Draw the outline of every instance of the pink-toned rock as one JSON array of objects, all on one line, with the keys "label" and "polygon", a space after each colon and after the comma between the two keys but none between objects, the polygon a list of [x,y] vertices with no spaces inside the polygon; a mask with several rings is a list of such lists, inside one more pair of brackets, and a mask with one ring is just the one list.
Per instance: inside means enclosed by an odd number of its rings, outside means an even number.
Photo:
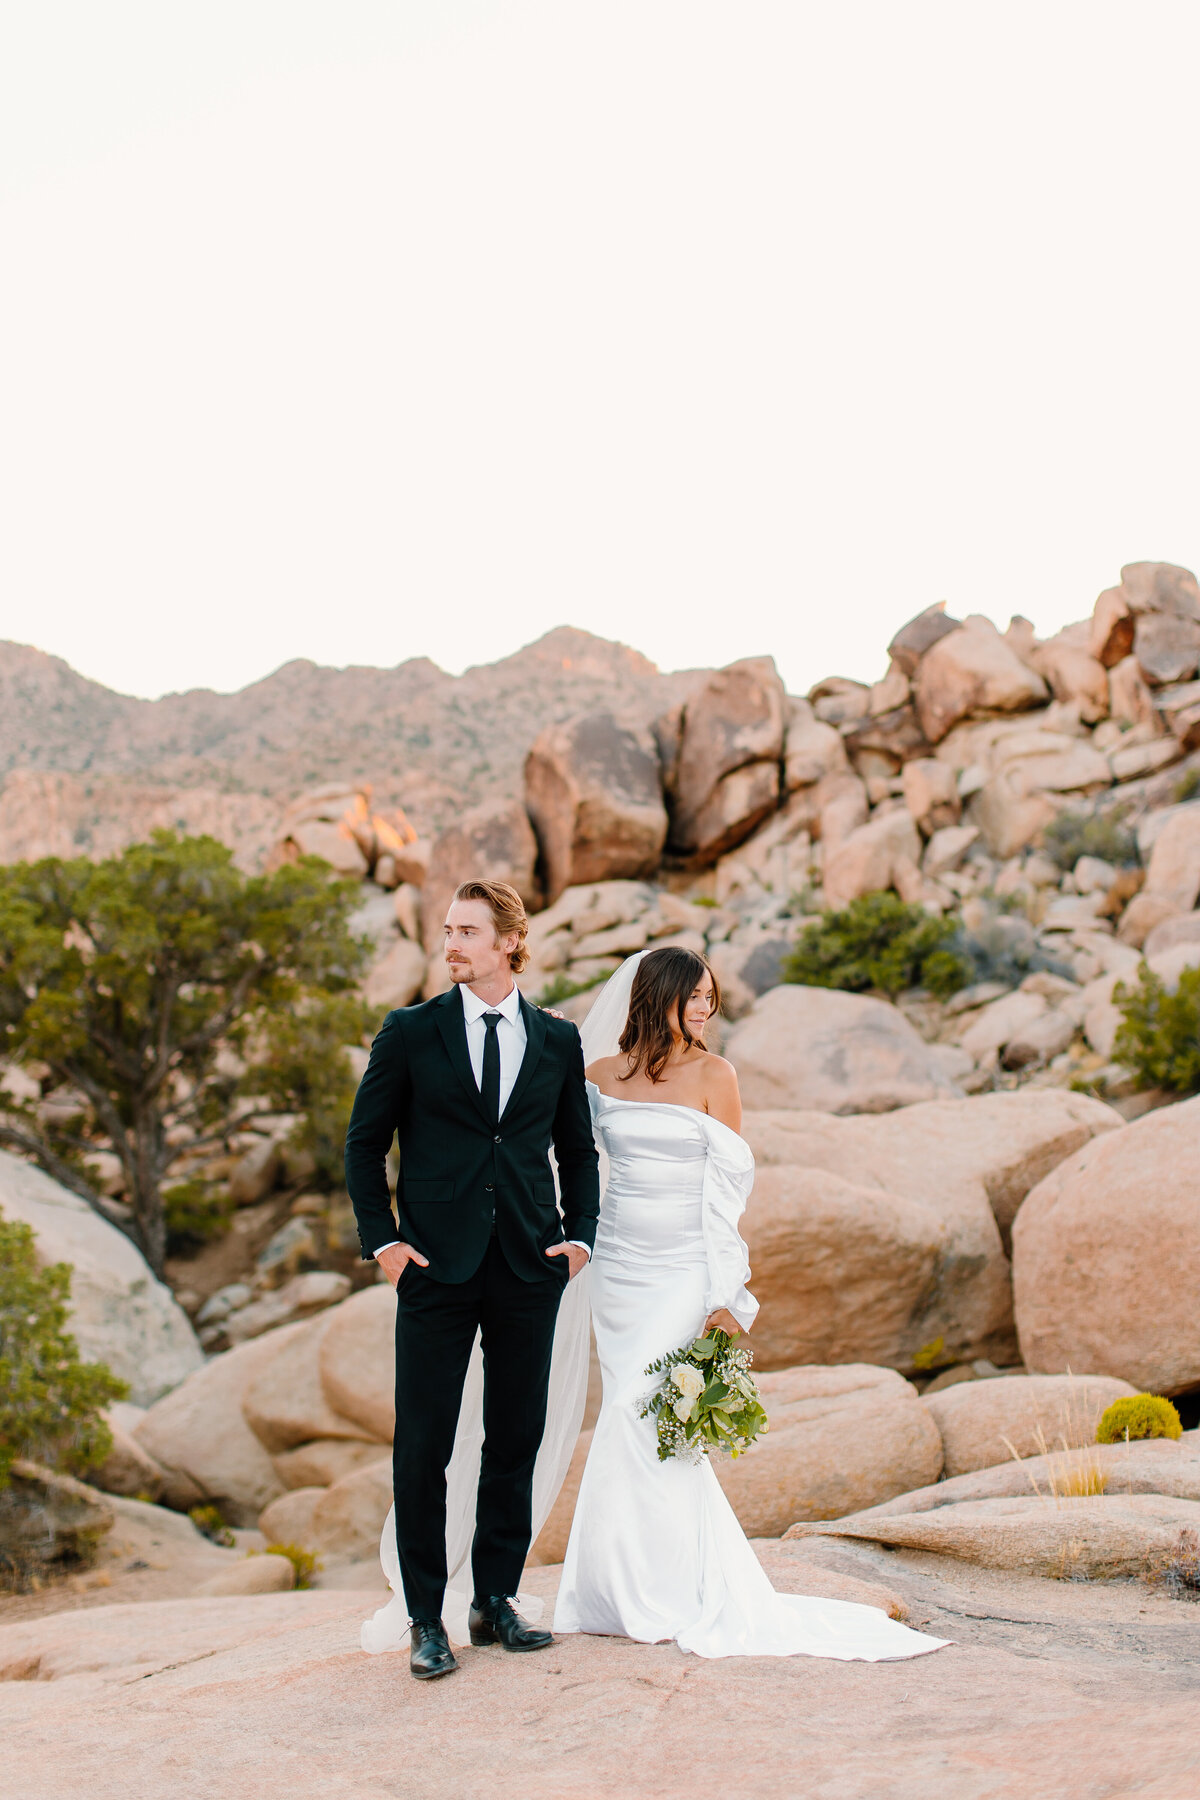
[{"label": "pink-toned rock", "polygon": [[1010,785],[1018,795],[1026,796],[1039,793],[1099,792],[1111,785],[1113,777],[1108,759],[1088,744],[1080,742],[1050,745],[1043,749],[1035,741],[1041,734],[1031,734],[1033,740],[1025,754],[1013,754],[1011,749],[1002,759],[1004,773]]},{"label": "pink-toned rock", "polygon": [[1122,915],[1118,930],[1118,937],[1122,943],[1135,948],[1141,947],[1153,932],[1181,916],[1181,909],[1170,899],[1162,895],[1142,892],[1134,896]]},{"label": "pink-toned rock", "polygon": [[957,826],[961,807],[954,770],[951,766],[932,758],[916,758],[907,762],[903,769],[904,799],[914,822],[926,837],[942,829]]},{"label": "pink-toned rock", "polygon": [[1137,1391],[1127,1382],[1104,1376],[1047,1375],[1002,1377],[961,1383],[921,1399],[942,1434],[946,1477],[961,1475],[1019,1457],[1094,1444],[1099,1417],[1112,1402]]},{"label": "pink-toned rock", "polygon": [[869,807],[865,784],[857,775],[848,774],[827,776],[812,792],[814,804],[812,832],[823,843],[825,859],[831,858],[850,834],[867,823]]},{"label": "pink-toned rock", "polygon": [[390,1445],[345,1439],[317,1439],[276,1455],[272,1459],[277,1475],[287,1489],[328,1487],[361,1468],[390,1457]]},{"label": "pink-toned rock", "polygon": [[315,1546],[313,1519],[316,1506],[327,1490],[323,1485],[294,1489],[284,1493],[270,1503],[263,1511],[258,1520],[258,1528],[269,1543],[294,1544],[311,1551]]},{"label": "pink-toned rock", "polygon": [[1017,990],[982,1007],[959,1034],[958,1042],[976,1061],[992,1052],[999,1052],[1013,1038],[1033,1025],[1047,1011],[1047,1002],[1041,995]]},{"label": "pink-toned rock", "polygon": [[943,828],[934,832],[927,843],[922,862],[922,868],[925,875],[934,879],[941,875],[957,869],[961,864],[967,852],[980,836],[979,829],[971,824]]},{"label": "pink-toned rock", "polygon": [[242,1410],[246,1421],[268,1453],[275,1455],[315,1439],[359,1439],[368,1435],[357,1422],[338,1413],[329,1403],[321,1381],[321,1353],[323,1342],[336,1321],[340,1309],[335,1307],[294,1328],[294,1336],[275,1332],[256,1342],[268,1345],[275,1339],[276,1354],[262,1358],[242,1396]]},{"label": "pink-toned rock", "polygon": [[838,726],[864,718],[870,710],[871,688],[860,682],[845,677],[831,676],[818,682],[810,689],[807,697],[816,717],[823,722]]},{"label": "pink-toned rock", "polygon": [[290,1592],[295,1586],[295,1569],[290,1559],[282,1555],[269,1553],[249,1556],[203,1583],[197,1591],[202,1596],[237,1596]]},{"label": "pink-toned rock", "polygon": [[851,1363],[837,1367],[796,1367],[760,1375],[759,1387],[770,1421],[770,1432],[736,1461],[720,1458],[712,1463],[728,1499],[748,1536],[779,1537],[797,1519],[834,1518],[935,1480],[942,1466],[942,1439],[911,1385],[891,1369]]},{"label": "pink-toned rock", "polygon": [[525,762],[525,801],[543,856],[548,902],[552,902],[569,886],[618,878],[644,878],[658,867],[668,826],[657,748],[649,732],[621,724],[610,712],[595,712],[546,729],[535,740]]},{"label": "pink-toned rock", "polygon": [[1115,781],[1123,782],[1147,777],[1178,761],[1183,753],[1183,746],[1173,737],[1155,739],[1149,742],[1115,749],[1108,754],[1108,761]]},{"label": "pink-toned rock", "polygon": [[1103,1495],[1056,1499],[1036,1496],[967,1501],[912,1515],[877,1516],[867,1521],[841,1520],[817,1525],[798,1523],[794,1534],[859,1538],[1057,1579],[1124,1579],[1143,1575],[1153,1562],[1177,1547],[1182,1533],[1200,1529],[1200,1502],[1155,1495]]},{"label": "pink-toned rock", "polygon": [[850,833],[824,861],[823,884],[827,905],[842,908],[865,894],[894,886],[901,890],[917,870],[921,852],[921,841],[908,809],[902,809],[877,816]]},{"label": "pink-toned rock", "polygon": [[380,1284],[358,1292],[331,1313],[319,1346],[319,1366],[322,1391],[328,1405],[357,1426],[361,1437],[390,1445],[395,1429],[394,1383],[395,1295],[390,1286]]},{"label": "pink-toned rock", "polygon": [[1158,725],[1152,694],[1141,673],[1136,657],[1129,654],[1108,670],[1110,716],[1116,721],[1131,726]]},{"label": "pink-toned rock", "polygon": [[914,676],[914,693],[917,713],[926,737],[932,744],[940,741],[957,721],[982,712],[1015,712],[1046,703],[1050,693],[1040,676],[1025,667],[989,621],[973,616],[956,630],[940,638],[922,658]]},{"label": "pink-toned rock", "polygon": [[1006,861],[1033,842],[1056,815],[1056,807],[1042,792],[1022,793],[1009,773],[1001,771],[987,779],[969,801],[968,820],[979,829],[986,847],[993,856]]},{"label": "pink-toned rock", "polygon": [[789,697],[784,756],[784,790],[790,794],[801,788],[811,787],[829,775],[849,773],[849,764],[841,735],[834,726],[818,721],[808,700]]},{"label": "pink-toned rock", "polygon": [[783,752],[785,692],[771,658],[741,661],[715,673],[688,697],[683,711],[682,734],[669,797],[671,819],[669,841],[672,852],[699,863],[714,861],[749,835],[779,801],[779,763]]},{"label": "pink-toned rock", "polygon": [[1082,720],[1094,722],[1107,716],[1109,708],[1108,678],[1104,665],[1090,653],[1091,622],[1084,622],[1066,627],[1052,638],[1034,646],[1027,657],[1028,665],[1046,680],[1058,701],[1075,706]]},{"label": "pink-toned rock", "polygon": [[1174,1394],[1200,1383],[1200,1212],[1196,1204],[1195,1171],[1200,1150],[1200,1098],[1160,1109],[1084,1147],[1053,1171],[1027,1198],[1013,1228],[1013,1272],[1016,1316],[1024,1362],[1033,1371],[1113,1375],[1152,1392]]},{"label": "pink-toned rock", "polygon": [[1189,912],[1163,921],[1154,927],[1146,937],[1143,946],[1145,955],[1150,958],[1184,944],[1200,946],[1200,912]]},{"label": "pink-toned rock", "polygon": [[266,1449],[242,1415],[244,1396],[261,1371],[309,1325],[291,1325],[215,1357],[148,1410],[132,1434],[140,1446],[165,1472],[164,1494],[168,1503],[183,1510],[202,1501],[216,1501],[226,1519],[235,1524],[253,1524],[259,1513],[282,1489]]},{"label": "pink-toned rock", "polygon": [[1158,833],[1150,858],[1144,892],[1173,905],[1180,911],[1187,912],[1193,908],[1200,893],[1200,802],[1179,806]]},{"label": "pink-toned rock", "polygon": [[[111,1409],[105,1416],[112,1435],[112,1448],[102,1464],[88,1470],[90,1484],[106,1493],[156,1501],[162,1494],[166,1480],[164,1471],[135,1438],[131,1431]],[[137,1409],[140,1417],[132,1423],[140,1422],[141,1410]]]},{"label": "pink-toned rock", "polygon": [[420,944],[403,937],[396,940],[384,956],[369,971],[364,988],[364,996],[369,1006],[391,1009],[408,1006],[420,993],[426,972],[427,958]]},{"label": "pink-toned rock", "polygon": [[763,994],[730,1034],[725,1051],[738,1069],[744,1103],[751,1107],[801,1107],[834,1113],[883,1112],[918,1101],[957,1094],[928,1047],[898,1009],[885,1002],[836,990],[784,984]]},{"label": "pink-toned rock", "polygon": [[528,907],[536,906],[540,896],[536,875],[537,842],[524,806],[516,800],[497,800],[467,811],[456,826],[443,833],[434,843],[421,899],[421,932],[426,950],[434,951],[441,945],[446,912],[457,886],[470,878],[505,880],[517,889]]},{"label": "pink-toned rock", "polygon": [[1012,1035],[1005,1047],[1001,1060],[1006,1069],[1021,1069],[1037,1064],[1049,1062],[1068,1048],[1074,1039],[1077,1027],[1072,1017],[1063,1011],[1048,1010]]},{"label": "pink-toned rock", "polygon": [[1120,587],[1101,593],[1094,608],[1090,644],[1091,653],[1109,669],[1133,652],[1145,679],[1154,685],[1182,680],[1194,672],[1200,657],[1200,592],[1194,575],[1184,568],[1163,563],[1140,562],[1123,567]]},{"label": "pink-toned rock", "polygon": [[322,1492],[312,1509],[309,1546],[322,1554],[358,1560],[377,1557],[382,1528],[393,1499],[392,1468],[388,1459],[372,1463],[343,1478]]},{"label": "pink-toned rock", "polygon": [[943,602],[939,602],[912,619],[895,634],[888,647],[889,656],[893,664],[906,676],[913,677],[923,656],[940,640],[959,627],[960,621],[946,616]]},{"label": "pink-toned rock", "polygon": [[916,1354],[939,1342],[938,1357],[1014,1359],[1009,1271],[1002,1243],[1030,1187],[1097,1134],[1121,1129],[1120,1115],[1098,1101],[1060,1090],[1027,1090],[917,1105],[879,1117],[838,1118],[809,1112],[747,1112],[742,1129],[759,1166],[745,1221],[754,1290],[762,1308],[753,1336],[757,1366],[776,1369],[800,1363],[862,1361],[912,1370]]}]

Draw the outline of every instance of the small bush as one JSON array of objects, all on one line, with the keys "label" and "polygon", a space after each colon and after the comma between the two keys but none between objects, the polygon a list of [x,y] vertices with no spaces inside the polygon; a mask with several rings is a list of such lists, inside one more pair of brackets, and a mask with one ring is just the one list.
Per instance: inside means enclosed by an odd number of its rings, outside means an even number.
[{"label": "small bush", "polygon": [[1082,855],[1091,855],[1119,867],[1136,865],[1139,860],[1136,837],[1124,822],[1124,808],[1113,807],[1105,810],[1066,809],[1045,828],[1043,840],[1047,854],[1065,871],[1072,869]]},{"label": "small bush", "polygon": [[231,1221],[233,1204],[227,1190],[201,1178],[189,1178],[164,1189],[162,1195],[169,1253],[174,1254],[196,1246],[224,1233]]},{"label": "small bush", "polygon": [[215,1544],[224,1548],[236,1548],[236,1540],[232,1532],[226,1524],[218,1507],[214,1503],[196,1505],[188,1510],[188,1517],[199,1532]]},{"label": "small bush", "polygon": [[860,992],[876,989],[892,997],[906,988],[925,986],[938,998],[947,998],[972,979],[971,964],[956,946],[957,929],[952,920],[930,915],[919,906],[907,904],[892,892],[880,891],[858,898],[843,909],[825,911],[819,920],[806,928],[782,966],[784,982]]},{"label": "small bush", "polygon": [[1184,1528],[1174,1546],[1154,1559],[1144,1577],[1153,1586],[1164,1588],[1172,1595],[1183,1598],[1193,1598],[1200,1594],[1200,1537],[1195,1530]]},{"label": "small bush", "polygon": [[579,982],[573,980],[563,973],[558,973],[544,986],[534,1003],[543,1008],[555,1006],[596,986],[608,978],[602,974],[594,976],[587,981]]},{"label": "small bush", "polygon": [[1171,796],[1172,804],[1182,804],[1195,799],[1200,791],[1200,771],[1194,767],[1185,771],[1174,784]]},{"label": "small bush", "polygon": [[1136,987],[1116,984],[1113,999],[1123,1017],[1114,1041],[1113,1060],[1129,1070],[1140,1088],[1160,1088],[1183,1096],[1200,1092],[1200,969],[1183,969],[1174,993],[1169,992],[1163,980],[1143,962]]},{"label": "small bush", "polygon": [[263,1551],[251,1551],[250,1555],[271,1554],[282,1556],[291,1562],[294,1570],[296,1589],[311,1589],[313,1577],[323,1566],[319,1556],[293,1543],[283,1544],[273,1543],[267,1545]]},{"label": "small bush", "polygon": [[1182,1425],[1177,1409],[1167,1398],[1149,1394],[1139,1394],[1118,1399],[1104,1411],[1097,1426],[1096,1441],[1105,1445],[1153,1438],[1179,1439],[1182,1432]]},{"label": "small bush", "polygon": [[31,1227],[0,1220],[0,1490],[7,1486],[12,1462],[24,1458],[52,1469],[78,1474],[103,1461],[112,1448],[112,1435],[101,1413],[106,1405],[125,1396],[129,1388],[104,1365],[82,1362],[74,1339],[66,1330],[71,1272],[68,1263],[39,1268]]}]

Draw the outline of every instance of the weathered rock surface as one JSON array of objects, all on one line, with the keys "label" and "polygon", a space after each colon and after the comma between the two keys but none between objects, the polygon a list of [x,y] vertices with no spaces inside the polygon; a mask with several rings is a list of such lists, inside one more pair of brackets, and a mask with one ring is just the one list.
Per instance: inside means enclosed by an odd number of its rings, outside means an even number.
[{"label": "weathered rock surface", "polygon": [[65,1262],[72,1264],[70,1326],[85,1360],[104,1362],[130,1386],[130,1398],[147,1406],[203,1364],[203,1354],[190,1322],[167,1286],[157,1280],[134,1243],[77,1197],[41,1171],[0,1150],[0,1217],[31,1226],[42,1264]]},{"label": "weathered rock surface", "polygon": [[543,856],[548,903],[571,886],[617,878],[643,878],[657,869],[666,837],[667,819],[658,754],[651,733],[622,726],[610,712],[588,714],[561,726],[552,726],[535,740],[525,765],[525,801]]},{"label": "weathered rock surface", "polygon": [[217,1356],[150,1408],[133,1433],[140,1446],[165,1472],[164,1494],[169,1504],[184,1510],[203,1501],[215,1501],[232,1524],[253,1525],[259,1513],[282,1489],[266,1449],[247,1423],[243,1413],[244,1396],[262,1369],[309,1326],[304,1323],[288,1326]]},{"label": "weathered rock surface", "polygon": [[870,892],[892,887],[912,901],[920,893],[921,883],[918,866],[922,849],[920,837],[907,809],[881,815],[849,833],[827,858],[822,878],[827,905],[839,908]]},{"label": "weathered rock surface", "polygon": [[1136,1392],[1129,1383],[1109,1377],[1065,1376],[1014,1376],[961,1383],[921,1399],[939,1429],[945,1452],[945,1472],[948,1478],[998,1464],[1014,1456],[1028,1457],[1062,1448],[1075,1448],[1095,1443],[1096,1427],[1103,1411],[1116,1399]]},{"label": "weathered rock surface", "polygon": [[1145,1573],[1155,1556],[1163,1556],[1177,1546],[1182,1532],[1200,1530],[1200,1502],[1150,1494],[1112,1495],[1051,1498],[1032,1496],[966,1501],[911,1515],[895,1514],[862,1523],[845,1520],[812,1525],[796,1524],[795,1537],[812,1534],[861,1538],[1048,1577],[1087,1579],[1129,1578]]},{"label": "weathered rock surface", "polygon": [[670,848],[677,854],[700,861],[713,860],[749,835],[778,802],[784,737],[784,688],[770,658],[744,660],[717,672],[689,696],[684,708],[677,763],[669,772]]},{"label": "weathered rock surface", "polygon": [[523,804],[515,800],[498,800],[472,809],[434,842],[421,900],[421,932],[426,951],[434,951],[440,946],[446,912],[458,884],[470,878],[504,880],[516,888],[528,907],[535,905],[540,897],[536,878],[537,842]]},{"label": "weathered rock surface", "polygon": [[259,1554],[242,1560],[203,1583],[197,1592],[202,1596],[236,1596],[270,1594],[291,1591],[295,1585],[294,1566],[288,1558],[277,1554]]},{"label": "weathered rock surface", "polygon": [[242,1391],[241,1408],[247,1423],[269,1453],[278,1454],[315,1439],[361,1439],[369,1435],[352,1419],[344,1417],[329,1402],[322,1379],[321,1352],[325,1338],[336,1326],[338,1308],[333,1308],[296,1328],[286,1328],[257,1341],[276,1346],[274,1355],[265,1356]]},{"label": "weathered rock surface", "polygon": [[406,937],[399,937],[369,971],[364,987],[364,996],[369,1006],[392,1009],[409,1005],[419,995],[426,975],[427,959],[422,946]]},{"label": "weathered rock surface", "polygon": [[1013,1268],[1016,1317],[1024,1361],[1032,1371],[1114,1375],[1148,1391],[1173,1394],[1200,1383],[1200,1212],[1196,1200],[1195,1171],[1200,1150],[1200,1099],[1158,1110],[1083,1147],[1054,1170],[1029,1194],[1013,1228]]},{"label": "weathered rock surface", "polygon": [[890,1369],[851,1364],[838,1367],[801,1367],[760,1374],[759,1387],[772,1424],[769,1433],[735,1461],[724,1458],[712,1460],[716,1473],[745,1531],[751,1536],[778,1537],[797,1519],[834,1518],[876,1502],[863,1498],[868,1494],[881,1499],[936,1480],[943,1459],[939,1432],[909,1383]]},{"label": "weathered rock surface", "polygon": [[390,1444],[395,1430],[394,1378],[395,1296],[391,1287],[383,1284],[362,1290],[333,1310],[318,1346],[320,1381],[326,1401],[344,1418],[353,1422],[362,1437]]},{"label": "weathered rock surface", "polygon": [[915,1354],[941,1341],[938,1358],[1014,1357],[1009,1271],[1001,1240],[1031,1186],[1093,1135],[1120,1127],[1119,1115],[1097,1101],[1071,1093],[1031,1090],[914,1106],[876,1118],[833,1118],[813,1112],[748,1112],[742,1130],[757,1158],[758,1174],[745,1218],[753,1288],[763,1307],[752,1336],[759,1368],[781,1368],[800,1363],[865,1361],[911,1370]]},{"label": "weathered rock surface", "polygon": [[1170,904],[1182,912],[1191,911],[1200,895],[1200,802],[1178,807],[1164,823],[1154,842],[1147,871],[1144,893]]},{"label": "weathered rock surface", "polygon": [[945,1075],[938,1060],[897,1008],[879,1000],[835,990],[784,984],[763,994],[730,1034],[725,1051],[738,1070],[744,1104],[751,1108],[792,1107],[842,1114],[885,1111],[941,1096],[954,1097],[958,1091]]},{"label": "weathered rock surface", "polygon": [[921,658],[912,681],[917,714],[928,742],[937,744],[957,722],[981,711],[1019,712],[1046,702],[1050,696],[1042,678],[1021,662],[988,619],[972,616],[959,628],[941,637]]}]

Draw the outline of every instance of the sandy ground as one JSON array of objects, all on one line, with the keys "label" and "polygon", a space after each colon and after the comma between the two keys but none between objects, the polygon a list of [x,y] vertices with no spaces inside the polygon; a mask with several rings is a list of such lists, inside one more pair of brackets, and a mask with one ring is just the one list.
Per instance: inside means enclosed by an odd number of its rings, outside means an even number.
[{"label": "sandy ground", "polygon": [[[403,1657],[365,1658],[357,1648],[358,1625],[375,1594],[341,1589],[237,1599],[114,1600],[116,1587],[88,1591],[89,1602],[0,1621],[0,1791],[16,1800],[241,1800],[391,1800],[400,1796],[638,1796],[733,1796],[777,1800],[1196,1800],[1200,1793],[1200,1605],[1155,1594],[1138,1585],[1058,1583],[1003,1574],[932,1557],[838,1544],[820,1552],[826,1567],[886,1586],[905,1600],[912,1623],[956,1640],[951,1648],[915,1661],[876,1666],[801,1658],[701,1661],[672,1647],[572,1637],[533,1657],[464,1649],[459,1674],[432,1685],[411,1682]],[[805,1557],[793,1545],[757,1546],[777,1587],[803,1592]],[[557,1569],[530,1570],[527,1587],[552,1596]],[[370,1570],[337,1575],[375,1586]]]}]

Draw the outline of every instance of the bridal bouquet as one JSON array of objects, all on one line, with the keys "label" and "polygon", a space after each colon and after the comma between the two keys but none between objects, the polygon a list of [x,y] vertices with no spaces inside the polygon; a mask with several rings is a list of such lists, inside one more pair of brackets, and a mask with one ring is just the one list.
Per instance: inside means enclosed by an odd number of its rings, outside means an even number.
[{"label": "bridal bouquet", "polygon": [[639,1417],[656,1419],[659,1461],[677,1457],[693,1463],[714,1449],[736,1457],[768,1428],[768,1419],[750,1371],[751,1351],[736,1347],[728,1334],[718,1329],[683,1346],[648,1366],[646,1375],[663,1375],[661,1384],[640,1407]]}]

